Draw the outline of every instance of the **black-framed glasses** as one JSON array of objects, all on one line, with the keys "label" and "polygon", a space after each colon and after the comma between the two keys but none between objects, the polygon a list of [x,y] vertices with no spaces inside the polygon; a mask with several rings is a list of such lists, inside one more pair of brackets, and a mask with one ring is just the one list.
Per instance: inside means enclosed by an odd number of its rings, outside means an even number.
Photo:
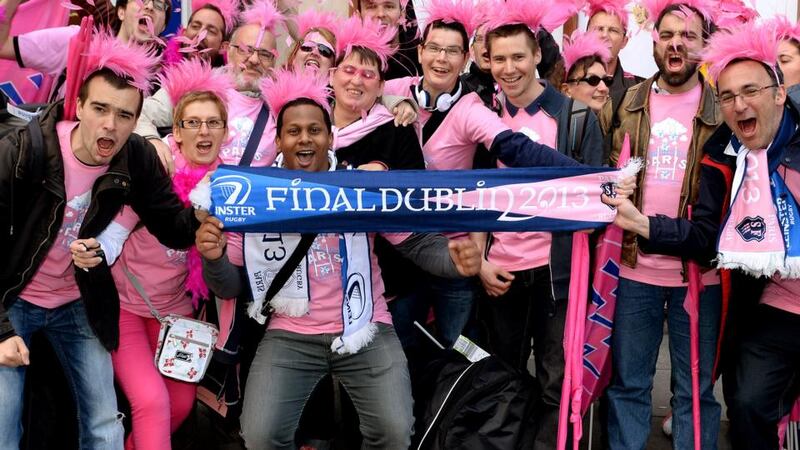
[{"label": "black-framed glasses", "polygon": [[777,87],[777,84],[760,87],[750,86],[743,88],[740,92],[736,94],[728,92],[722,94],[717,98],[717,102],[723,107],[728,108],[734,105],[736,97],[741,97],[745,102],[749,99],[753,99],[761,94],[764,90]]},{"label": "black-framed glasses", "polygon": [[168,0],[146,0],[142,3],[145,4],[151,1],[152,1],[153,5],[154,8],[165,12],[171,7],[171,2]]},{"label": "black-framed glasses", "polygon": [[443,50],[447,57],[454,58],[463,55],[465,52],[465,50],[458,46],[441,47],[441,46],[432,43],[422,44],[424,51],[433,56],[438,56]]},{"label": "black-framed glasses", "polygon": [[249,58],[254,54],[252,53],[257,53],[259,61],[263,63],[269,63],[274,62],[275,56],[271,50],[263,49],[258,49],[252,46],[248,45],[230,44],[230,46],[234,48],[239,55],[245,58]]},{"label": "black-framed glasses", "polygon": [[575,79],[568,79],[567,82],[572,83],[586,82],[588,84],[593,87],[597,87],[602,80],[608,88],[613,84],[613,76],[607,76],[601,77],[597,75],[592,75],[581,78]]},{"label": "black-framed glasses", "polygon": [[300,50],[307,53],[311,53],[315,47],[318,52],[322,57],[327,58],[333,58],[335,52],[331,48],[326,45],[321,43],[309,42],[303,42],[300,46]]},{"label": "black-framed glasses", "polygon": [[219,119],[200,120],[198,119],[188,119],[179,121],[179,126],[184,129],[200,129],[203,123],[210,129],[221,129],[225,128],[226,124],[225,120]]}]

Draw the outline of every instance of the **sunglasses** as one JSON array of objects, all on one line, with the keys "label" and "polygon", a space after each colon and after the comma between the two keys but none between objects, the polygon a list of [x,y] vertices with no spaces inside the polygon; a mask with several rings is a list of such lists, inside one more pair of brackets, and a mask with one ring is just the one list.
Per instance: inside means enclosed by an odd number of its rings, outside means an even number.
[{"label": "sunglasses", "polygon": [[590,75],[592,76],[585,77],[578,79],[568,79],[567,82],[572,83],[586,82],[590,86],[594,87],[598,86],[601,81],[604,82],[607,87],[611,86],[613,82],[613,76],[606,76],[602,77],[595,75]]},{"label": "sunglasses", "polygon": [[331,48],[324,44],[320,43],[309,42],[305,42],[300,45],[300,50],[307,53],[311,53],[315,47],[318,51],[321,56],[325,58],[331,58],[334,56],[334,52]]},{"label": "sunglasses", "polygon": [[355,77],[356,75],[360,75],[362,79],[369,81],[377,80],[379,77],[379,73],[373,70],[369,69],[359,69],[354,66],[350,65],[344,65],[336,68],[336,70],[340,70],[344,73],[350,77]]}]

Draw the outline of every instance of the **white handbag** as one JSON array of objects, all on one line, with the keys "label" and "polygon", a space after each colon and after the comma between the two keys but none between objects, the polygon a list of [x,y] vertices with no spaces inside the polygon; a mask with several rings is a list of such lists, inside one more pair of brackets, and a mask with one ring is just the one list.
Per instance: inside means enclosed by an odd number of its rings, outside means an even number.
[{"label": "white handbag", "polygon": [[161,324],[154,360],[156,366],[162,375],[182,381],[197,383],[202,379],[210,362],[212,353],[219,333],[214,325],[201,321],[173,314],[162,317],[153,306],[143,288],[134,275],[125,269],[126,275],[149,307],[151,313]]}]

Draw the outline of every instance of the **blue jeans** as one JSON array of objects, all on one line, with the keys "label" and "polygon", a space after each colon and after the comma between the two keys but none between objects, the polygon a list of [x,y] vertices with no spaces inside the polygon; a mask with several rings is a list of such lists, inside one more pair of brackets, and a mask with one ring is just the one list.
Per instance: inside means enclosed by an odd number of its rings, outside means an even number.
[{"label": "blue jeans", "polygon": [[455,341],[464,331],[471,316],[472,309],[476,298],[476,287],[474,278],[463,278],[449,279],[426,274],[427,279],[417,283],[417,287],[413,292],[390,301],[388,305],[397,334],[404,349],[415,347],[418,343],[419,332],[413,324],[415,320],[424,326],[427,321],[429,309],[433,306],[436,325],[438,333],[437,338],[444,347],[451,347]]},{"label": "blue jeans", "polygon": [[[671,378],[673,425],[673,448],[693,450],[692,390],[691,385],[689,319],[683,305],[686,294],[686,287],[661,287],[620,278],[618,290],[612,344],[612,364],[614,372],[607,394],[609,402],[609,420],[608,429],[610,449],[645,449],[651,427],[651,394],[659,349],[663,334],[663,321],[666,304],[671,364]],[[700,299],[699,320],[700,392],[702,449],[716,449],[721,413],[721,408],[714,396],[712,375],[717,346],[721,312],[721,287],[717,285],[707,286]]]},{"label": "blue jeans", "polygon": [[[124,430],[121,422],[122,416],[117,409],[116,395],[113,382],[113,371],[110,355],[95,336],[88,322],[83,304],[80,299],[54,309],[45,309],[18,298],[8,310],[9,318],[17,333],[29,347],[32,334],[39,330],[43,330],[60,361],[75,399],[80,433],[80,449],[123,449]],[[0,367],[0,447],[4,449],[18,448],[22,432],[21,418],[23,405],[23,389],[25,381],[25,367],[14,368]]]},{"label": "blue jeans", "polygon": [[305,335],[282,330],[268,330],[260,343],[249,372],[241,418],[242,433],[247,449],[295,449],[294,438],[302,412],[315,387],[326,374],[332,374],[341,382],[358,412],[364,449],[408,450],[411,438],[413,422],[411,385],[405,356],[392,326],[387,324],[378,324],[378,332],[371,343],[354,354],[340,355],[331,351],[331,343],[336,336],[331,334]]}]

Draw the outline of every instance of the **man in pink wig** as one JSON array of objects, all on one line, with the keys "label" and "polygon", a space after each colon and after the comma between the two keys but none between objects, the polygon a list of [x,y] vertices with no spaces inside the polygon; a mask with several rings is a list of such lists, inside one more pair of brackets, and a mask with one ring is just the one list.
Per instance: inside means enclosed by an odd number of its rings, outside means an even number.
[{"label": "man in pink wig", "polygon": [[587,26],[587,31],[595,31],[602,37],[611,52],[611,56],[608,62],[607,72],[614,77],[610,89],[610,98],[613,108],[619,104],[627,89],[644,80],[623,70],[619,57],[619,53],[628,44],[628,24],[629,14],[626,6],[629,0],[588,0],[584,9],[589,19]]},{"label": "man in pink wig", "polygon": [[[50,102],[63,98],[69,42],[79,31],[80,26],[68,26],[34,31],[17,36],[0,35],[0,58],[17,61],[20,67],[38,70],[45,74],[60,77],[53,87],[50,97]],[[139,1],[117,0],[115,10],[120,23],[116,36],[122,42],[152,43],[164,29],[172,11],[170,0],[155,0]],[[5,12],[10,22],[16,10],[16,1],[11,1]],[[4,30],[0,26],[0,33]]]},{"label": "man in pink wig", "polygon": [[[241,16],[240,24],[233,32],[227,49],[228,63],[224,70],[233,78],[235,87],[227,94],[229,115],[229,139],[223,146],[220,156],[226,164],[239,164],[262,109],[267,110],[261,98],[260,81],[271,73],[277,57],[276,47],[278,27],[284,23],[284,17],[278,11],[270,0],[261,0],[253,3]],[[172,164],[169,149],[161,140],[158,129],[162,127],[171,128],[173,106],[166,91],[161,89],[145,100],[141,117],[137,123],[135,131],[155,145],[166,166],[171,170]],[[276,157],[274,141],[274,119],[272,114],[268,114],[262,135],[253,137],[258,143],[250,165],[255,166],[270,166]]]},{"label": "man in pink wig", "polygon": [[[645,158],[648,167],[638,175],[633,204],[646,215],[686,218],[688,206],[697,200],[700,189],[700,162],[703,157],[703,145],[721,122],[713,90],[698,72],[701,52],[712,29],[710,6],[701,0],[648,0],[644,5],[653,24],[654,55],[659,71],[652,77],[628,90],[617,110],[617,120],[612,120],[613,111],[607,104],[601,115],[601,121],[612,137],[611,164],[615,164],[626,135],[631,137],[631,157]],[[644,246],[633,233],[625,232],[611,348],[614,372],[607,394],[609,402],[608,436],[611,448],[645,448],[651,425],[651,392],[659,347],[663,334],[664,311],[666,307],[672,371],[673,440],[676,448],[692,448],[693,440],[689,321],[683,302],[686,295],[685,261],[673,254],[641,253]],[[700,299],[700,379],[702,448],[716,448],[721,408],[713,396],[713,367],[720,324],[721,294],[719,275],[716,270],[707,270],[701,278],[706,288]]]},{"label": "man in pink wig", "polygon": [[[0,317],[0,448],[18,448],[22,430],[21,422],[25,367],[29,362],[27,349],[33,333],[42,330],[51,342],[69,379],[79,415],[81,448],[122,449],[123,430],[116,404],[110,353],[119,345],[119,298],[101,245],[95,240],[126,203],[131,206],[163,244],[176,248],[185,248],[192,244],[193,231],[198,225],[191,208],[185,208],[171,189],[171,182],[161,169],[154,149],[138,136],[131,134],[156,62],[151,52],[134,44],[125,44],[103,32],[94,37],[86,54],[86,65],[76,107],[77,122],[64,120],[63,102],[54,103],[43,111],[28,125],[0,140],[0,216],[1,242],[9,250],[0,272],[2,299]],[[91,270],[73,268],[73,257],[84,267],[91,265]]]},{"label": "man in pink wig", "polygon": [[[572,254],[564,249],[572,248],[572,233],[525,232],[521,233],[495,232],[488,246],[485,237],[478,245],[487,249],[480,273],[482,287],[481,320],[488,335],[489,350],[520,371],[526,371],[533,343],[536,368],[535,373],[542,390],[543,410],[533,449],[555,449],[562,386],[564,375],[564,348],[562,344],[566,317]],[[536,36],[540,29],[553,29],[565,21],[578,8],[568,3],[559,3],[548,0],[507,0],[503,9],[496,9],[489,13],[485,37],[492,75],[501,91],[500,102],[502,121],[513,130],[528,135],[531,139],[587,164],[598,166],[602,163],[603,141],[597,118],[587,105],[567,98],[556,87],[537,77],[536,68],[543,55]],[[576,114],[583,114],[583,125],[576,125]]]},{"label": "man in pink wig", "polygon": [[730,421],[731,442],[734,449],[778,449],[778,423],[790,410],[798,394],[797,374],[800,351],[800,272],[797,251],[797,200],[800,196],[800,141],[797,126],[800,121],[799,106],[787,97],[776,59],[778,44],[770,27],[746,24],[712,36],[703,58],[709,65],[709,76],[715,81],[720,109],[725,123],[707,140],[701,167],[700,190],[696,199],[692,220],[642,214],[629,200],[611,200],[618,208],[617,224],[636,233],[645,250],[706,261],[718,260],[723,277],[730,299],[719,364]]}]

